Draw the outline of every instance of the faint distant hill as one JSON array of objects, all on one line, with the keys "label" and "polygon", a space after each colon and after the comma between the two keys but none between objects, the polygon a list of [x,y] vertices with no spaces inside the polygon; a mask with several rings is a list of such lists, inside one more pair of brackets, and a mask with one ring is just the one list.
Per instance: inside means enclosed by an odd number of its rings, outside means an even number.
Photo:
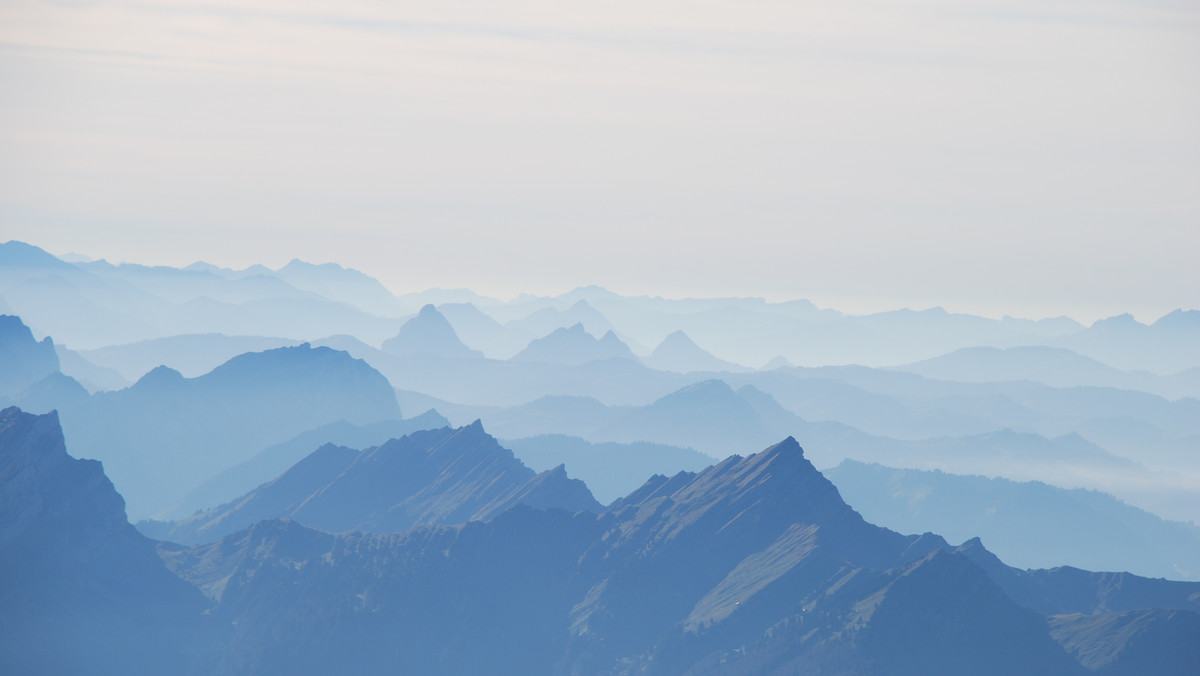
[{"label": "faint distant hill", "polygon": [[1162,376],[1146,372],[1121,371],[1091,358],[1080,355],[1066,349],[1041,346],[1004,348],[980,347],[966,348],[932,359],[896,367],[896,370],[919,374],[927,378],[949,381],[974,382],[997,382],[1019,380],[1028,380],[1058,387],[1111,387],[1149,392],[1169,398],[1187,396],[1200,397],[1200,379],[1190,383],[1186,377]]},{"label": "faint distant hill", "polygon": [[1098,570],[1125,570],[1142,576],[1200,580],[1200,526],[1164,520],[1100,492],[1077,489],[1069,490],[1035,482],[1018,483],[1004,479],[947,474],[937,471],[901,470],[874,464],[846,461],[824,473],[835,483],[844,499],[872,522],[902,532],[938,532],[954,542],[980,536],[991,550],[1014,566],[1038,569],[1062,565]]},{"label": "faint distant hill", "polygon": [[19,315],[27,325],[35,328],[40,334],[55,336],[60,343],[65,342],[77,347],[93,347],[159,335],[159,330],[147,316],[167,310],[170,304],[165,300],[118,280],[106,280],[59,259],[39,248],[17,241],[0,244],[0,294],[9,313]]},{"label": "faint distant hill", "polygon": [[59,345],[55,345],[55,350],[59,358],[61,372],[75,379],[90,392],[123,389],[131,385],[133,381],[122,376],[120,372],[115,369],[98,365],[85,358],[79,353]]},{"label": "faint distant hill", "polygon": [[537,362],[549,364],[558,364],[579,365],[601,360],[614,359],[636,360],[635,356],[626,344],[621,341],[611,330],[598,339],[589,334],[582,323],[578,323],[568,328],[559,328],[544,337],[531,341],[527,347],[511,359],[517,362]]},{"label": "faint distant hill", "polygon": [[602,335],[614,330],[612,323],[585,300],[578,300],[565,309],[554,307],[541,308],[522,318],[510,321],[506,325],[510,330],[517,331],[528,336],[544,336],[558,329],[571,327],[581,323],[585,331],[594,335]]},{"label": "faint distant hill", "polygon": [[445,303],[436,307],[452,326],[458,337],[467,345],[479,350],[491,359],[507,359],[525,347],[537,335],[531,335],[506,327],[471,303]]},{"label": "faint distant hill", "polygon": [[1007,429],[978,434],[906,440],[867,434],[839,422],[806,420],[783,408],[773,397],[751,385],[735,390],[722,380],[707,380],[686,386],[645,406],[609,406],[588,397],[544,397],[522,405],[482,411],[483,422],[501,438],[514,439],[549,434],[577,436],[591,442],[646,442],[691,448],[714,457],[723,457],[732,449],[786,433],[805,440],[808,455],[823,466],[832,466],[847,458],[894,465],[1011,477],[1018,480],[1040,479],[1075,484],[1080,478],[1149,476],[1136,463],[1115,455],[1077,435],[1069,434],[1051,438]]},{"label": "faint distant hill", "polygon": [[400,300],[389,291],[376,279],[357,270],[343,267],[335,263],[314,264],[294,259],[288,264],[274,272],[276,276],[296,288],[316,293],[332,300],[353,305],[373,314],[383,317],[401,317],[412,312],[412,306]]},{"label": "faint distant hill", "polygon": [[476,424],[461,428],[419,431],[362,451],[326,444],[270,482],[224,505],[172,524],[152,523],[141,525],[142,530],[164,540],[189,544],[214,541],[264,519],[287,518],[327,531],[403,532],[419,525],[451,524],[492,519],[515,505],[598,512],[601,508],[581,481],[569,479],[561,466],[536,475]]},{"label": "faint distant hill", "polygon": [[115,370],[125,379],[134,382],[156,367],[165,365],[189,378],[205,374],[237,355],[299,344],[298,341],[277,337],[234,335],[208,333],[171,336],[77,352],[81,357],[98,366]]},{"label": "faint distant hill", "polygon": [[1200,310],[1176,310],[1161,317],[1149,325],[1138,322],[1128,313],[1096,321],[1086,330],[1052,340],[1048,344],[1064,347],[1122,370],[1143,370],[1168,375],[1200,366],[1200,351],[1194,347],[1200,343]]},{"label": "faint distant hill", "polygon": [[599,501],[606,504],[633,491],[655,474],[672,475],[682,471],[698,471],[714,463],[713,457],[688,448],[645,442],[620,443],[612,442],[591,443],[581,438],[558,434],[548,434],[531,437],[501,441],[523,462],[535,470],[550,469],[562,464],[569,474],[585,482]]},{"label": "faint distant hill", "polygon": [[99,458],[127,501],[130,513],[139,519],[171,506],[184,495],[227,468],[244,461],[262,449],[310,429],[341,420],[358,424],[401,418],[395,397],[386,379],[365,363],[330,348],[312,348],[306,344],[237,356],[207,374],[190,379],[165,366],[152,370],[127,390],[97,393],[78,405],[60,407],[63,426],[74,451],[82,457]]},{"label": "faint distant hill", "polygon": [[448,358],[480,358],[484,355],[478,351],[471,349],[461,342],[452,326],[433,304],[426,304],[417,315],[406,322],[395,336],[383,342],[382,351],[388,354],[404,357],[422,355],[430,355]]},{"label": "faint distant hill", "polygon": [[[389,316],[381,317],[351,302],[358,292],[365,303],[386,304],[386,289],[361,273],[347,269],[298,263],[281,274],[259,265],[238,272],[200,263],[184,268],[127,264],[114,265],[102,260],[67,263],[36,247],[17,241],[0,245],[0,293],[8,310],[21,316],[40,333],[54,335],[57,342],[79,350],[131,343],[166,335],[214,333],[277,336],[298,340],[341,332],[352,333],[376,343],[394,334],[401,324]],[[304,289],[291,285],[283,277],[297,281]],[[397,310],[409,307],[395,300]]]},{"label": "faint distant hill", "polygon": [[683,331],[674,331],[665,337],[649,356],[643,359],[644,363],[653,368],[681,373],[700,372],[742,372],[751,370],[746,367],[720,359],[696,345]]},{"label": "faint distant hill", "polygon": [[379,445],[393,438],[398,438],[419,430],[436,429],[449,426],[449,421],[432,409],[422,414],[401,420],[384,420],[373,423],[355,425],[341,420],[303,432],[290,439],[263,449],[247,460],[225,470],[197,487],[159,516],[164,519],[180,519],[199,511],[224,503],[273,479],[301,460],[316,448],[328,444],[360,449]]},{"label": "faint distant hill", "polygon": [[49,336],[38,342],[32,332],[22,321],[20,317],[9,315],[0,315],[0,400],[16,395],[46,376],[59,371],[59,359],[52,340]]}]

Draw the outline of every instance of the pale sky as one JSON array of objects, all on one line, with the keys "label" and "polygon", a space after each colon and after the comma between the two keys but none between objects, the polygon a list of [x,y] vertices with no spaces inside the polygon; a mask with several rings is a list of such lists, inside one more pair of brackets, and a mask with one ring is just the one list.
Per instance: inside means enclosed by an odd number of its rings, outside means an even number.
[{"label": "pale sky", "polygon": [[1128,311],[1147,322],[1176,307],[1200,308],[1200,4],[1190,0],[737,0],[441,0],[428,2],[252,0],[57,1],[0,1],[0,237],[117,261],[178,265],[203,260],[226,266],[335,261],[377,276],[396,292],[463,285],[488,294],[556,293],[593,282],[627,294],[798,296],[850,311],[929,305],[990,315],[1098,317]]}]

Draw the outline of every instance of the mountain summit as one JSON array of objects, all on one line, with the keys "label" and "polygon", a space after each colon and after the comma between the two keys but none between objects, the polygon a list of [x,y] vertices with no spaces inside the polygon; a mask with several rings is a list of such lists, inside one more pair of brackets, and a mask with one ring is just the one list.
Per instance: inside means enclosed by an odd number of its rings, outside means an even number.
[{"label": "mountain summit", "polygon": [[537,362],[556,364],[578,365],[593,361],[615,358],[636,359],[630,348],[611,331],[606,332],[601,339],[597,339],[587,332],[581,322],[567,328],[559,328],[542,338],[531,341],[525,349],[513,357],[512,361]]},{"label": "mountain summit", "polygon": [[471,358],[482,357],[482,353],[471,349],[462,343],[449,321],[431,304],[424,305],[418,314],[403,325],[396,336],[385,341],[382,346],[384,352],[400,356],[427,355],[454,358]]},{"label": "mountain summit", "polygon": [[684,373],[703,371],[720,371],[740,372],[750,370],[737,364],[720,359],[696,345],[689,336],[680,329],[668,335],[644,361],[649,366],[656,369]]},{"label": "mountain summit", "polygon": [[484,431],[479,421],[465,427],[419,431],[362,451],[331,445],[322,446],[274,480],[225,505],[189,517],[161,532],[162,538],[181,543],[211,542],[263,519],[286,518],[333,533],[352,530],[381,533],[406,531],[418,525],[449,524],[492,519],[518,503],[543,508],[555,507],[575,511],[600,512],[601,508],[582,481],[568,478],[562,466],[536,475]]}]

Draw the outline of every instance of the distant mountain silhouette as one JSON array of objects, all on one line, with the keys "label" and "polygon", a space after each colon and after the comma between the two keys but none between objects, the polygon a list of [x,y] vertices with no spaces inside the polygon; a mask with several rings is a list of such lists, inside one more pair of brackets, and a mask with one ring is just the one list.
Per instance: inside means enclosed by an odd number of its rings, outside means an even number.
[{"label": "distant mountain silhouette", "polygon": [[595,361],[610,359],[620,359],[637,360],[631,350],[611,330],[599,339],[595,338],[587,332],[582,324],[577,323],[569,328],[559,328],[544,337],[531,341],[527,347],[512,358],[515,362],[538,362],[552,364],[580,365]]},{"label": "distant mountain silhouette", "polygon": [[399,356],[430,355],[451,358],[482,358],[482,353],[469,348],[459,340],[452,326],[432,304],[424,306],[418,314],[403,325],[396,336],[384,341],[382,348],[385,353]]},{"label": "distant mountain silhouette", "polygon": [[436,307],[452,326],[460,339],[466,344],[481,351],[491,359],[506,359],[522,349],[536,336],[506,327],[471,303],[445,303]]},{"label": "distant mountain silhouette", "polygon": [[18,394],[36,382],[51,374],[59,371],[59,359],[52,340],[49,336],[40,341],[35,340],[31,330],[23,323],[20,317],[9,315],[0,315],[0,400]]},{"label": "distant mountain silhouette", "polygon": [[1147,325],[1136,321],[1131,315],[1125,314],[1099,320],[1085,330],[1055,339],[1051,344],[1067,348],[1123,370],[1145,370],[1168,375],[1200,366],[1200,356],[1194,347],[1200,340],[1200,310],[1176,310]]},{"label": "distant mountain silhouette", "polygon": [[229,503],[175,523],[142,525],[143,530],[161,539],[188,544],[214,541],[261,520],[285,517],[327,531],[403,532],[419,525],[448,524],[491,519],[515,505],[599,512],[601,508],[583,483],[568,478],[561,465],[538,476],[490,437],[478,423],[462,428],[419,431],[362,451],[326,444],[270,482]]},{"label": "distant mountain silhouette", "polygon": [[558,329],[571,327],[577,324],[582,324],[585,331],[594,335],[602,335],[615,329],[607,318],[593,307],[585,300],[580,299],[563,311],[554,307],[545,307],[534,312],[525,317],[508,322],[506,325],[510,330],[517,331],[529,336],[545,336]]},{"label": "distant mountain silhouette", "polygon": [[345,268],[335,263],[314,264],[295,259],[276,271],[274,275],[296,288],[316,293],[333,300],[354,305],[368,312],[385,317],[400,317],[412,312],[411,306],[399,300],[377,280],[357,270]]},{"label": "distant mountain silhouette", "polygon": [[748,371],[746,367],[720,359],[696,345],[683,331],[674,331],[665,338],[644,361],[648,366],[658,369],[683,373],[708,371],[713,372],[728,371],[737,372]]},{"label": "distant mountain silhouette", "polygon": [[107,472],[124,495],[131,513],[141,519],[168,507],[218,473],[248,459],[262,449],[310,429],[343,419],[356,424],[401,418],[394,394],[385,378],[363,362],[328,348],[311,348],[306,344],[237,356],[204,376],[190,379],[167,367],[156,368],[125,390],[95,394],[80,405],[60,407],[64,429],[77,455],[103,460]]},{"label": "distant mountain silhouette", "polygon": [[902,532],[935,531],[954,541],[980,536],[996,554],[1015,566],[1034,568],[1068,564],[1083,568],[1130,571],[1142,576],[1200,580],[1200,527],[1178,522],[1169,522],[1095,491],[1061,489],[1038,482],[1020,483],[1002,479],[946,474],[941,472],[905,470],[847,461],[824,473],[837,485],[845,500],[872,522]]},{"label": "distant mountain silhouette", "polygon": [[61,372],[77,380],[90,392],[118,390],[130,386],[133,381],[125,378],[115,369],[95,364],[78,353],[57,344],[55,350],[59,358]]},{"label": "distant mountain silhouette", "polygon": [[9,311],[21,315],[27,323],[72,349],[94,349],[172,335],[216,333],[247,335],[281,336],[295,340],[342,332],[353,333],[374,343],[394,334],[400,325],[396,319],[379,317],[353,305],[294,287],[261,265],[237,272],[204,265],[181,268],[127,264],[114,265],[102,260],[71,264],[36,248],[16,241],[0,245],[0,258],[12,264],[0,264],[0,290]]},{"label": "distant mountain silhouette", "polygon": [[764,371],[769,371],[782,368],[789,368],[795,366],[787,358],[782,355],[777,355],[765,363],[759,370]]},{"label": "distant mountain silhouette", "polygon": [[1145,372],[1122,371],[1066,349],[1041,346],[1029,346],[1004,349],[988,347],[965,348],[939,357],[894,368],[902,371],[919,374],[927,378],[950,381],[973,382],[994,382],[1027,380],[1064,388],[1084,386],[1111,387],[1149,392],[1170,398],[1185,396],[1200,396],[1200,388],[1192,389],[1182,380],[1169,376],[1160,376]]},{"label": "distant mountain silhouette", "polygon": [[135,382],[155,367],[165,365],[188,377],[196,377],[207,373],[236,356],[241,354],[297,345],[299,341],[276,337],[229,335],[211,333],[176,335],[79,352],[81,357],[100,367],[114,369],[125,379]]},{"label": "distant mountain silhouette", "polygon": [[1126,472],[1137,468],[1131,461],[1117,457],[1074,434],[1053,439],[1007,430],[972,436],[905,440],[869,435],[841,423],[806,421],[780,406],[771,396],[749,384],[735,390],[722,380],[714,379],[691,384],[644,406],[608,407],[593,399],[574,397],[545,397],[520,406],[490,410],[481,414],[487,427],[503,438],[518,438],[549,434],[569,434],[594,442],[647,442],[692,448],[718,458],[746,444],[762,444],[790,432],[805,438],[812,458],[831,467],[846,458],[904,466],[941,467],[947,471],[990,474],[1056,472],[1062,477],[1076,471]]}]

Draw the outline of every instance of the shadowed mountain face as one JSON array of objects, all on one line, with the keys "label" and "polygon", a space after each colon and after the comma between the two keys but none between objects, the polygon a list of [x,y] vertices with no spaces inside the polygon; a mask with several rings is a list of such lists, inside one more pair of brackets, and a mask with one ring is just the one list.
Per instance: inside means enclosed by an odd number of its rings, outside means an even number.
[{"label": "shadowed mountain face", "polygon": [[569,479],[561,465],[538,476],[497,443],[478,423],[463,428],[422,431],[361,451],[325,444],[273,481],[225,505],[195,515],[170,526],[153,523],[151,533],[161,539],[184,543],[212,542],[263,519],[288,518],[325,531],[403,532],[419,525],[450,524],[491,519],[517,504],[546,508],[599,512],[601,508],[581,481]]},{"label": "shadowed mountain face", "polygon": [[341,420],[360,424],[401,417],[389,382],[374,369],[342,352],[303,345],[238,356],[205,375],[191,380],[164,366],[152,371],[127,390],[97,394],[75,406],[60,406],[64,430],[75,454],[102,460],[107,471],[123,494],[135,519],[148,516],[167,508],[209,478],[245,460],[266,447],[316,427]]},{"label": "shadowed mountain face", "polygon": [[154,543],[138,533],[126,521],[123,502],[96,461],[73,459],[67,454],[56,414],[36,416],[10,408],[0,411],[0,672],[15,674],[63,674],[178,673],[182,656],[188,652],[198,653],[209,648],[199,614],[208,604],[198,591],[168,572],[156,554]]},{"label": "shadowed mountain face", "polygon": [[[27,603],[0,605],[5,629],[28,623],[47,634],[17,634],[35,647],[0,653],[21,672],[40,669],[53,658],[35,650],[76,637],[28,620],[63,588],[61,570],[75,571],[80,593],[103,594],[105,575],[144,581],[125,606],[72,604],[100,637],[146,618],[162,618],[145,645],[125,642],[108,666],[126,667],[135,660],[159,672],[221,674],[363,673],[536,674],[822,673],[873,676],[942,673],[1077,675],[1096,667],[1123,676],[1146,664],[1169,676],[1194,674],[1193,647],[1200,643],[1200,585],[1065,569],[1020,572],[1003,565],[975,541],[953,551],[937,535],[905,536],[871,525],[849,508],[791,438],[749,457],[734,457],[698,473],[657,476],[601,514],[517,505],[486,522],[427,527],[394,534],[326,533],[286,520],[263,521],[212,544],[191,548],[162,544],[158,562],[119,514],[119,499],[93,464],[68,459],[51,416],[34,417],[9,409],[0,419],[19,421],[14,435],[0,424],[0,493],[17,517],[2,533],[20,538],[35,532],[63,533],[87,555],[80,557],[58,537],[4,541],[0,559],[26,577],[0,576],[6,598],[25,593]],[[437,460],[445,472],[458,464],[489,467],[486,439],[469,429],[428,432],[473,442]],[[305,461],[329,471],[377,456],[383,447],[360,453],[328,446]],[[84,483],[57,469],[26,470],[34,453],[92,473]],[[89,659],[107,644],[82,640],[63,660]],[[207,597],[206,608],[176,580],[165,575],[163,564]],[[390,490],[383,482],[357,484],[361,499]],[[109,548],[121,565],[109,568],[96,548]],[[424,511],[451,514],[456,507],[435,501]],[[374,473],[399,478],[403,463]],[[430,459],[451,448],[445,443],[425,451]],[[33,529],[46,512],[53,528]]]},{"label": "shadowed mountain face", "polygon": [[[841,501],[835,488],[810,465],[791,438],[758,454],[732,458],[699,473],[657,477],[598,516],[517,507],[486,523],[414,530],[400,535],[325,534],[291,522],[267,521],[208,546],[163,550],[170,567],[214,599],[214,616],[236,627],[221,674],[351,669],[356,672],[610,674],[747,673],[910,674],[947,673],[1081,675],[1087,673],[1066,647],[1120,651],[1121,634],[1095,628],[1085,639],[1052,634],[1044,616],[1015,602],[967,552],[953,553],[937,536],[904,536],[870,525]],[[1178,589],[1130,576],[1140,595],[1186,609],[1200,586],[1183,582]],[[1071,585],[1066,612],[1099,610],[1106,593],[1100,587]],[[1174,646],[1158,661],[1176,675],[1189,648]],[[1200,637],[1185,621],[1161,625],[1171,639]],[[1053,573],[1042,579],[1048,593],[1060,586]],[[1019,573],[1000,564],[993,574],[1010,577]],[[1155,624],[1151,641],[1162,641]],[[314,612],[327,619],[314,625]]]}]

